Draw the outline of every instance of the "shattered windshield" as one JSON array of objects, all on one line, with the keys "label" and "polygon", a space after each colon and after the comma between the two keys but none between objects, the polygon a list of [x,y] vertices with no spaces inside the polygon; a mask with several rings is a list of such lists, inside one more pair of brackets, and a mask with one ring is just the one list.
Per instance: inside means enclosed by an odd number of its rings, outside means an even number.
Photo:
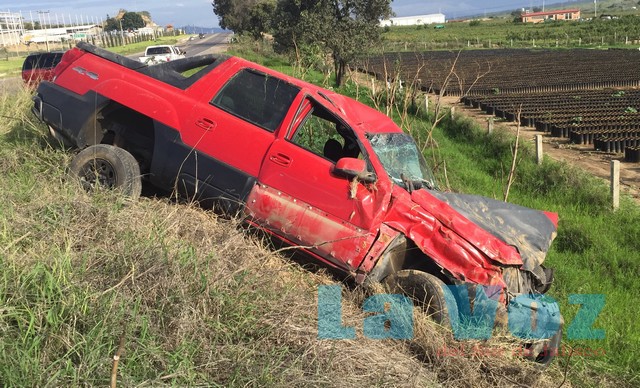
[{"label": "shattered windshield", "polygon": [[370,134],[367,136],[374,151],[383,165],[387,173],[395,183],[409,190],[424,188],[431,189],[436,189],[435,179],[423,156],[419,151],[412,137],[404,133],[381,133],[377,134]]}]

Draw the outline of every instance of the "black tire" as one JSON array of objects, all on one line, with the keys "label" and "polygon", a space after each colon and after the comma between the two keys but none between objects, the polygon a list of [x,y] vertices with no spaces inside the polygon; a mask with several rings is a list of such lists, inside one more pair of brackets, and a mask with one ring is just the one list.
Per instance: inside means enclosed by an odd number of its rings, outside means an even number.
[{"label": "black tire", "polygon": [[438,278],[425,272],[414,270],[401,270],[385,278],[385,283],[390,292],[403,294],[409,297],[429,315],[432,320],[441,325],[450,328],[452,323],[458,324],[459,320],[457,304],[453,295],[446,285]]},{"label": "black tire", "polygon": [[123,149],[111,145],[103,144],[98,144],[86,148],[76,155],[73,159],[70,166],[70,174],[80,179],[85,189],[90,190],[96,185],[119,190],[125,195],[133,199],[139,198],[142,188],[140,169],[138,162],[130,153]]}]

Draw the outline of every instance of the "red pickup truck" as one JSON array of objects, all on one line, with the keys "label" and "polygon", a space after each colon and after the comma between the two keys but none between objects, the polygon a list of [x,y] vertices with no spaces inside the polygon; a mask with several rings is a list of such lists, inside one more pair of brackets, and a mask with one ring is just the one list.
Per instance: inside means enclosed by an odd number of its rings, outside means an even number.
[{"label": "red pickup truck", "polygon": [[[457,306],[446,303],[450,285],[485,286],[495,291],[489,297],[499,302],[499,318],[518,308],[534,308],[510,303],[517,295],[542,294],[549,289],[554,274],[542,265],[557,228],[557,215],[480,197],[440,191],[423,156],[412,139],[383,114],[352,99],[236,57],[205,55],[149,66],[81,42],[65,54],[55,71],[53,82],[42,82],[34,99],[34,112],[56,136],[80,151],[73,160],[70,170],[88,185],[98,183],[117,188],[134,197],[139,195],[142,180],[168,191],[175,190],[196,199],[203,204],[240,215],[245,222],[264,231],[362,283],[383,282],[425,303],[425,308],[443,322],[458,320]],[[561,328],[552,336],[533,341],[534,356],[544,363],[553,357],[541,349],[559,346]]]}]

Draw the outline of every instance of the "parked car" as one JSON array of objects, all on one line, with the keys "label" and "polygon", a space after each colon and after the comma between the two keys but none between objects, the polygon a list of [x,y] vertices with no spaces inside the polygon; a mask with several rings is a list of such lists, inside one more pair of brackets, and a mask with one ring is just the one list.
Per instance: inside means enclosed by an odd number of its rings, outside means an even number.
[{"label": "parked car", "polygon": [[201,39],[205,38],[205,34],[204,33],[200,33],[199,32],[198,37]]},{"label": "parked car", "polygon": [[[385,115],[355,100],[236,57],[205,55],[148,66],[82,42],[65,54],[55,71],[55,81],[41,83],[34,98],[34,114],[80,152],[73,158],[70,169],[88,188],[97,183],[116,188],[133,197],[139,197],[143,180],[160,188],[197,199],[202,205],[237,215],[247,224],[259,229],[361,283],[386,283],[391,289],[408,294],[442,322],[458,321],[460,298],[451,306],[449,285],[466,285],[476,307],[480,302],[479,286],[487,286],[501,319],[516,311],[532,315],[535,303],[509,303],[519,296],[544,294],[552,284],[553,271],[542,266],[557,229],[557,215],[486,198],[441,191],[414,140]],[[552,319],[553,333],[528,342],[532,357],[548,363],[560,343],[562,318],[559,313],[541,314],[541,304],[537,306],[538,327],[542,316]]]},{"label": "parked car", "polygon": [[170,45],[157,45],[153,46],[148,46],[145,50],[144,56],[139,57],[139,61],[148,65],[152,65],[184,58],[186,53],[177,47]]},{"label": "parked car", "polygon": [[35,53],[27,56],[27,57],[23,63],[22,70],[22,78],[25,83],[32,87],[36,87],[42,80],[51,80],[53,76],[53,69],[60,61],[64,52],[60,51],[61,52],[51,52]]}]

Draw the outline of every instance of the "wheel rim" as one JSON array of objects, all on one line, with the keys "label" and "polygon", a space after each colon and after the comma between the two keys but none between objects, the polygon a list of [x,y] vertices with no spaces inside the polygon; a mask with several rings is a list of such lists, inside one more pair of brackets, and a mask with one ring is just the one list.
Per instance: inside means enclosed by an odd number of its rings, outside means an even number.
[{"label": "wheel rim", "polygon": [[88,186],[92,186],[97,185],[109,188],[115,188],[117,185],[117,172],[113,165],[107,160],[99,158],[93,159],[84,166],[81,172],[80,177],[84,184]]}]

